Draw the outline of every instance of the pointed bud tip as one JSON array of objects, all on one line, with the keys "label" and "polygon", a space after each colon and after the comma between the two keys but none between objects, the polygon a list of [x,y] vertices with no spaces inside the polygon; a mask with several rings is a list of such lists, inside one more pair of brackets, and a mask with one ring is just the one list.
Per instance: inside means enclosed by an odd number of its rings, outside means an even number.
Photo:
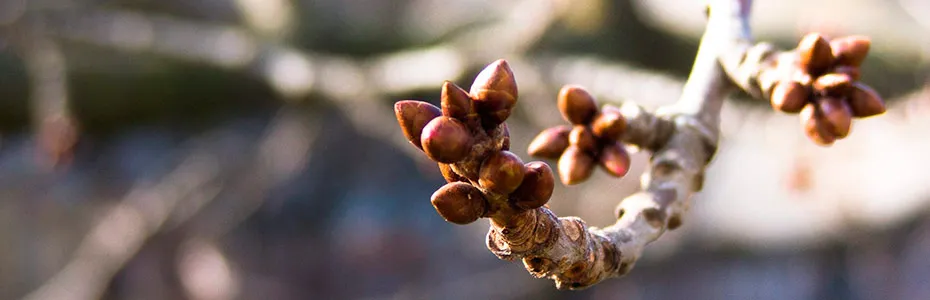
[{"label": "pointed bud tip", "polygon": [[444,81],[441,92],[441,106],[443,115],[466,121],[468,117],[472,112],[472,101],[468,93],[461,88],[450,81]]},{"label": "pointed bud tip", "polygon": [[477,111],[481,116],[483,124],[485,128],[492,128],[505,121],[511,113],[512,108],[516,105],[518,97],[518,90],[514,75],[508,63],[504,60],[500,59],[484,68],[476,77],[471,87],[469,92],[473,99]]},{"label": "pointed bud tip", "polygon": [[583,125],[589,123],[597,113],[597,104],[594,98],[590,93],[580,86],[574,85],[565,85],[560,91],[557,100],[558,108],[565,120],[573,124]]},{"label": "pointed bud tip", "polygon": [[516,100],[517,96],[517,88],[513,72],[509,64],[503,59],[499,59],[485,67],[476,77],[470,90],[470,93],[477,98],[482,94],[483,90],[491,90],[504,92]]},{"label": "pointed bud tip", "polygon": [[845,65],[857,67],[860,66],[867,56],[871,46],[871,39],[866,36],[849,36],[836,39],[830,43],[835,57],[836,57],[836,63],[840,65]]},{"label": "pointed bud tip", "polygon": [[825,97],[818,100],[818,105],[823,116],[823,120],[827,128],[836,138],[840,139],[846,137],[850,132],[853,114],[848,104],[843,98],[833,97]]},{"label": "pointed bud tip", "polygon": [[774,109],[788,113],[799,113],[808,100],[808,93],[805,87],[798,82],[790,81],[782,81],[777,84],[771,94],[771,104]]},{"label": "pointed bud tip", "polygon": [[478,189],[471,185],[463,182],[453,182],[445,185],[436,191],[431,197],[431,203],[442,218],[449,222],[462,225],[471,223],[477,220],[487,212],[488,205],[482,194]]},{"label": "pointed bud tip", "polygon": [[559,176],[562,183],[566,185],[574,185],[582,182],[589,178],[593,172],[594,166],[594,159],[587,153],[583,150],[575,146],[569,146],[562,155],[558,162]]},{"label": "pointed bud tip", "polygon": [[395,103],[394,106],[395,115],[403,133],[410,143],[422,150],[421,134],[425,126],[433,119],[440,116],[441,112],[439,108],[429,103],[420,101],[410,100],[403,100]]},{"label": "pointed bud tip", "polygon": [[834,63],[834,59],[830,44],[820,33],[809,33],[802,38],[798,45],[801,67],[805,69],[810,74],[815,76],[820,74],[830,67]]},{"label": "pointed bud tip", "polygon": [[882,114],[886,112],[886,106],[883,99],[877,92],[867,85],[858,82],[853,84],[853,89],[848,100],[851,109],[854,116],[858,118],[863,118]]},{"label": "pointed bud tip", "polygon": [[569,134],[572,127],[565,125],[548,128],[540,132],[532,141],[528,147],[528,153],[532,156],[551,159],[557,159],[561,156],[563,151],[569,146]]},{"label": "pointed bud tip", "polygon": [[622,177],[626,175],[630,169],[631,161],[629,154],[621,144],[619,142],[607,145],[603,148],[599,157],[600,165],[611,175],[618,177]]},{"label": "pointed bud tip", "polygon": [[831,145],[835,142],[836,138],[831,131],[833,130],[827,127],[830,125],[823,119],[823,115],[819,112],[816,103],[808,103],[802,110],[799,115],[805,134],[811,141],[820,146],[827,147]]}]

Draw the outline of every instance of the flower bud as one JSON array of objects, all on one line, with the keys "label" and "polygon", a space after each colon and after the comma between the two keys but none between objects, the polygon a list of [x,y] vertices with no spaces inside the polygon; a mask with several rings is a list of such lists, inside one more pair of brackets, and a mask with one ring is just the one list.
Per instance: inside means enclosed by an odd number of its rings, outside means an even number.
[{"label": "flower bud", "polygon": [[568,147],[569,143],[568,137],[572,127],[563,125],[545,129],[536,136],[530,144],[528,148],[528,153],[533,156],[551,159],[555,159],[559,158],[564,150]]},{"label": "flower bud", "polygon": [[771,104],[774,109],[788,113],[796,113],[801,111],[801,110],[808,101],[808,93],[805,87],[799,83],[794,81],[781,81],[774,88],[771,95]]},{"label": "flower bud", "polygon": [[441,96],[441,107],[443,115],[465,121],[472,112],[472,101],[468,93],[450,81],[445,81],[442,87]]},{"label": "flower bud", "polygon": [[469,182],[466,178],[459,175],[453,171],[451,165],[443,163],[438,163],[439,170],[447,182]]},{"label": "flower bud", "polygon": [[831,73],[819,77],[814,81],[813,86],[815,90],[824,95],[838,96],[847,94],[851,88],[852,84],[852,80],[850,76],[845,74]]},{"label": "flower bud", "polygon": [[817,103],[825,121],[830,124],[829,128],[832,129],[832,133],[838,138],[843,138],[847,136],[851,128],[852,118],[852,113],[850,108],[842,98],[834,97],[826,97],[818,99]]},{"label": "flower bud", "polygon": [[618,110],[608,109],[605,108],[601,114],[597,115],[591,125],[592,131],[594,135],[602,139],[615,140],[620,139],[626,128],[626,121]]},{"label": "flower bud", "polygon": [[819,33],[809,33],[799,42],[798,49],[800,56],[800,66],[809,74],[816,76],[821,74],[829,68],[834,63],[834,58],[830,44]]},{"label": "flower bud", "polygon": [[575,145],[570,145],[564,152],[559,159],[558,164],[560,179],[565,185],[573,185],[581,182],[589,178],[593,171],[594,167],[594,160],[592,156]]},{"label": "flower bud", "polygon": [[453,163],[461,160],[466,157],[471,149],[473,139],[470,133],[464,125],[459,120],[444,116],[440,116],[429,122],[423,130],[421,138],[423,148],[428,157],[438,162],[447,163]]},{"label": "flower bud", "polygon": [[516,82],[510,66],[506,61],[501,59],[489,65],[478,74],[471,87],[470,93],[474,98],[475,107],[482,118],[482,122],[486,128],[492,128],[503,122],[509,117],[512,108],[516,105],[518,97],[518,92]]},{"label": "flower bud", "polygon": [[483,187],[502,194],[509,194],[519,187],[524,178],[525,172],[522,160],[510,151],[499,151],[489,156],[482,164],[479,171],[479,184]]},{"label": "flower bud", "polygon": [[523,180],[519,187],[512,194],[511,199],[514,199],[514,204],[519,208],[528,210],[537,208],[546,204],[551,197],[554,187],[554,177],[551,168],[544,162],[535,161],[525,164],[526,173]]},{"label": "flower bud", "polygon": [[830,42],[833,54],[836,58],[836,64],[859,67],[865,59],[870,49],[871,42],[869,37],[861,36],[849,36],[837,39]]},{"label": "flower bud", "polygon": [[596,152],[597,148],[597,142],[593,134],[590,129],[586,126],[580,125],[576,125],[572,130],[569,135],[569,141],[570,145],[574,145],[579,147],[581,149],[592,153]]},{"label": "flower bud", "polygon": [[872,116],[884,113],[886,109],[884,102],[877,92],[876,92],[868,86],[857,82],[853,84],[853,89],[848,99],[851,110],[854,116],[860,118]]},{"label": "flower bud", "polygon": [[604,146],[599,156],[599,164],[610,174],[617,177],[622,177],[626,175],[630,168],[631,160],[628,153],[620,142],[613,142]]},{"label": "flower bud", "polygon": [[421,141],[421,133],[428,122],[441,115],[440,109],[429,103],[420,101],[406,100],[395,103],[394,108],[397,120],[404,134],[408,141],[418,148],[422,150]]},{"label": "flower bud", "polygon": [[799,114],[805,134],[815,143],[822,146],[829,146],[835,141],[835,137],[828,126],[829,126],[817,110],[817,105],[813,103],[808,103]]},{"label": "flower bud", "polygon": [[593,97],[586,90],[579,86],[567,85],[560,90],[558,97],[558,107],[564,119],[573,124],[582,125],[590,123],[597,112],[597,105]]},{"label": "flower bud", "polygon": [[449,222],[462,225],[471,223],[475,221],[486,213],[488,205],[481,192],[475,187],[469,184],[461,182],[448,183],[436,191],[431,198],[431,203],[442,218]]}]

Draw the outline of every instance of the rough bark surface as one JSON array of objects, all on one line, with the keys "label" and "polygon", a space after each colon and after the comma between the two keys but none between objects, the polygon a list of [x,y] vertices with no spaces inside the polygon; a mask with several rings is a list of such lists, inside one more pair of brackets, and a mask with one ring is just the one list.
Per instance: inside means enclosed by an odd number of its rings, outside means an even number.
[{"label": "rough bark surface", "polygon": [[727,54],[734,45],[742,45],[750,40],[747,19],[751,1],[715,0],[709,4],[709,21],[692,70],[679,101],[652,114],[631,103],[626,104],[620,109],[630,125],[623,141],[653,152],[648,171],[642,177],[643,191],[626,197],[617,207],[617,222],[604,228],[590,227],[577,217],[558,217],[546,207],[509,214],[499,213],[490,216],[491,225],[487,238],[487,247],[500,258],[507,260],[522,260],[531,275],[553,279],[559,289],[579,289],[588,287],[608,278],[622,276],[629,272],[641,255],[645,246],[660,237],[665,231],[680,226],[693,194],[701,190],[705,168],[715,152],[719,134],[720,112],[724,99],[732,89],[733,85],[718,62],[718,57]]}]

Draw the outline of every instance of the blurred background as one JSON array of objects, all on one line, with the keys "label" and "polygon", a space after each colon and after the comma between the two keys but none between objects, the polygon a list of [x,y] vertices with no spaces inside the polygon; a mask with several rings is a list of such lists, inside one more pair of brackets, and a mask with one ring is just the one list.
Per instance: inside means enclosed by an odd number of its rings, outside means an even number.
[{"label": "blurred background", "polygon": [[[444,182],[434,165],[403,139],[392,111],[393,101],[415,99],[438,103],[440,84],[447,79],[467,88],[481,67],[501,57],[510,61],[522,96],[510,124],[515,152],[529,162],[525,147],[540,129],[561,123],[554,97],[563,84],[583,84],[603,103],[633,101],[651,108],[675,102],[689,69],[704,25],[702,1],[621,0],[0,0],[0,299],[798,299],[930,299],[930,134],[930,0],[755,1],[752,23],[756,37],[790,49],[805,32],[818,31],[832,37],[854,34],[870,35],[874,43],[861,79],[887,97],[889,113],[853,123],[853,135],[830,148],[816,147],[803,136],[796,116],[774,113],[765,102],[734,94],[725,107],[722,144],[683,226],[646,248],[646,255],[630,275],[575,292],[557,291],[550,280],[531,278],[520,263],[501,262],[485,249],[486,220],[462,227],[444,222],[429,204],[430,194]],[[561,216],[578,215],[595,227],[613,223],[613,207],[636,189],[648,156],[640,152],[628,177],[619,180],[600,173],[584,184],[570,188],[558,185],[550,205]]]}]

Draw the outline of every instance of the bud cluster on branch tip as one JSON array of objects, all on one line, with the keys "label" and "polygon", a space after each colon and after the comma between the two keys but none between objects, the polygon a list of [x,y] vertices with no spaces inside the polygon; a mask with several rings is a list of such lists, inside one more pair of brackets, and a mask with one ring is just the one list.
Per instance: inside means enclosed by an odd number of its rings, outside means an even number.
[{"label": "bud cluster on branch tip", "polygon": [[618,108],[606,104],[600,111],[593,96],[581,87],[568,84],[562,88],[558,96],[558,107],[564,119],[572,124],[571,126],[557,126],[546,129],[537,135],[528,147],[529,155],[551,159],[558,159],[559,179],[565,184],[570,185],[579,183],[590,177],[596,165],[599,165],[612,176],[622,177],[629,171],[630,157],[620,141],[627,125]]},{"label": "bud cluster on branch tip", "polygon": [[[394,107],[398,122],[407,140],[436,162],[447,183],[432,195],[431,202],[441,217],[449,222],[460,224],[467,224],[491,213],[492,206],[519,209],[533,209],[545,205],[551,196],[554,186],[552,170],[543,162],[524,163],[519,157],[509,151],[510,144],[509,131],[505,122],[510,115],[518,99],[517,88],[513,73],[505,60],[498,60],[488,66],[479,73],[468,92],[451,82],[444,82],[441,91],[441,106],[437,107],[427,102],[407,100],[397,102]],[[491,205],[489,199],[504,199],[508,205]],[[602,129],[613,132],[617,129]]]},{"label": "bud cluster on branch tip", "polygon": [[795,51],[797,55],[797,63],[791,66],[796,70],[784,79],[776,83],[771,93],[771,103],[774,109],[790,113],[800,113],[801,122],[806,135],[817,144],[826,146],[849,135],[853,118],[863,118],[884,113],[886,108],[883,100],[873,89],[859,82],[861,65],[869,51],[870,45],[870,38],[859,36],[849,36],[828,41],[819,34],[811,33],[803,38]]}]

